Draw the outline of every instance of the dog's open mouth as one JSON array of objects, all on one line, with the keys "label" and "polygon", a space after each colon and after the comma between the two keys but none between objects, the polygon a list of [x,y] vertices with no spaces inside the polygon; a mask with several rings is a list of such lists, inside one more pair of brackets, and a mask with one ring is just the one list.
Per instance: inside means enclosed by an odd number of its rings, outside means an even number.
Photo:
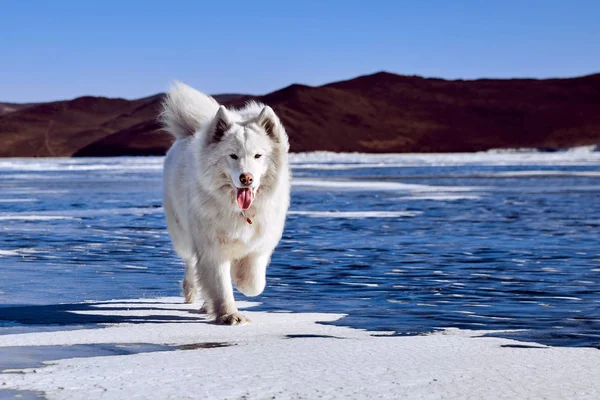
[{"label": "dog's open mouth", "polygon": [[242,210],[247,210],[251,205],[253,200],[254,194],[252,189],[250,188],[238,188],[237,191],[237,202],[239,206]]}]

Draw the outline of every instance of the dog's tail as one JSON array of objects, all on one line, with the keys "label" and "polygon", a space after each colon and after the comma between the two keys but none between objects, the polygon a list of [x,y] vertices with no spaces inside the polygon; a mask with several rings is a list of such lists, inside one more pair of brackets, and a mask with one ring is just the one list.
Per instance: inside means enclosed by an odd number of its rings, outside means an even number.
[{"label": "dog's tail", "polygon": [[211,97],[200,92],[180,82],[174,82],[172,85],[163,102],[159,120],[162,124],[164,129],[174,136],[178,140],[192,135],[210,123],[216,114],[219,108],[218,102]]}]

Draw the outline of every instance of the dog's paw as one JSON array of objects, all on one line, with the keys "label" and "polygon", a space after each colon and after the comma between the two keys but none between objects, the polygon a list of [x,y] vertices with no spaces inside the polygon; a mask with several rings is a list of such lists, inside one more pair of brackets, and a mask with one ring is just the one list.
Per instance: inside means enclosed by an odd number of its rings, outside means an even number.
[{"label": "dog's paw", "polygon": [[246,317],[238,312],[227,314],[217,316],[216,321],[217,324],[228,325],[236,325],[249,323],[252,321]]}]

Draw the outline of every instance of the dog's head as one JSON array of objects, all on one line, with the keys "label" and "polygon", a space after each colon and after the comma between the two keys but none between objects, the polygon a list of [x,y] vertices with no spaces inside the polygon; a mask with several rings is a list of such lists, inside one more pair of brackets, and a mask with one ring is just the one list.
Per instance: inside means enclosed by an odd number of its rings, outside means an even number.
[{"label": "dog's head", "polygon": [[[265,191],[263,186],[272,184],[280,161],[282,151],[287,151],[287,138],[283,127],[279,119],[269,106],[263,106],[259,114],[247,119],[235,111],[229,111],[221,105],[209,129],[206,137],[208,150],[212,159],[220,174],[220,180],[223,185],[222,189],[232,194],[238,207],[242,210],[249,209],[258,193]],[[253,107],[260,107],[257,103]]]}]

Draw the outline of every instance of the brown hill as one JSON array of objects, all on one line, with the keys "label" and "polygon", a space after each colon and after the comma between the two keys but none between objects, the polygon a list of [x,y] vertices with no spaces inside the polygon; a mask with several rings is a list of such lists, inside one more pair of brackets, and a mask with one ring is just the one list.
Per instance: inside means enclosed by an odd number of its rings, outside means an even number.
[{"label": "brown hill", "polygon": [[16,111],[35,105],[35,103],[14,103],[0,102],[0,115],[7,113]]},{"label": "brown hill", "polygon": [[[225,95],[215,96],[219,102],[228,105],[238,105],[253,98],[271,105],[285,124],[290,137],[292,151],[424,152],[478,151],[492,148],[531,147],[552,149],[600,143],[600,74],[568,79],[443,80],[399,75],[383,72],[316,87],[293,85],[263,96]],[[99,97],[84,97],[73,100],[34,105],[0,115],[0,156],[91,156],[164,154],[171,142],[170,137],[160,131],[156,120],[161,94],[138,100],[110,99]]]},{"label": "brown hill", "polygon": [[78,150],[98,140],[127,127],[139,123],[141,119],[150,120],[155,117],[156,110],[151,105],[159,101],[157,95],[155,101],[151,98],[131,101],[123,99],[110,99],[102,97],[83,97],[73,100],[44,103],[9,113],[0,116],[0,155],[11,157],[46,156],[71,156]]}]

